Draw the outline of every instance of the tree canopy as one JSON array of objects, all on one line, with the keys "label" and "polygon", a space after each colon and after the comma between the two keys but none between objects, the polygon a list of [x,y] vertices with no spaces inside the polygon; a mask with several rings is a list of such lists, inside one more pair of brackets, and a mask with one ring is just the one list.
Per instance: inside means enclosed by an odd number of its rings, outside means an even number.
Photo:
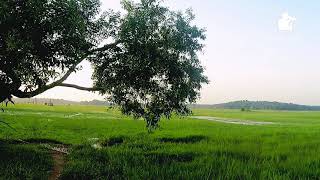
[{"label": "tree canopy", "polygon": [[[121,14],[112,10],[101,12],[99,0],[0,0],[0,102],[15,96],[21,98],[27,98],[35,96],[49,89],[58,86],[70,87],[82,90],[96,91],[105,96],[107,100],[119,106],[123,113],[137,117],[143,117],[146,121],[149,128],[156,127],[162,116],[170,117],[171,113],[186,114],[190,112],[186,104],[195,102],[199,96],[199,92],[203,83],[209,83],[197,55],[203,48],[202,42],[205,38],[205,30],[193,25],[194,15],[190,9],[183,12],[175,12],[166,7],[158,0],[142,0],[138,4],[128,0],[121,1],[125,13]],[[86,59],[90,62],[95,70],[92,76],[94,87],[83,87],[73,84],[64,83],[71,73],[79,70],[79,64]]]}]

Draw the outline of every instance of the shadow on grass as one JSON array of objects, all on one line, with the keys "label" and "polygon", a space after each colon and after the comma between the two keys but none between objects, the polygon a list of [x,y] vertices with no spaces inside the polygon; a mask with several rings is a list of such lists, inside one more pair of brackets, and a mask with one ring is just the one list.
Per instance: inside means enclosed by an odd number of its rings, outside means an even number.
[{"label": "shadow on grass", "polygon": [[53,163],[49,152],[35,145],[25,144],[11,144],[12,142],[5,141],[0,139],[0,179],[47,179]]},{"label": "shadow on grass", "polygon": [[102,142],[101,145],[104,147],[108,147],[112,146],[121,145],[123,142],[124,144],[125,138],[124,136],[117,136],[115,137],[111,137]]},{"label": "shadow on grass", "polygon": [[74,147],[71,154],[67,158],[67,163],[64,168],[60,177],[61,180],[67,180],[90,179],[125,179],[123,176],[124,172],[123,171],[123,167],[122,160],[118,159],[121,163],[116,163],[112,160],[112,156],[117,155],[112,153],[111,153],[106,149],[97,150],[87,145],[79,145]]},{"label": "shadow on grass", "polygon": [[135,143],[131,143],[127,145],[128,148],[132,150],[132,149],[141,150],[145,152],[148,151],[154,151],[160,148],[160,146],[159,145],[151,144]]},{"label": "shadow on grass", "polygon": [[25,139],[23,140],[29,143],[38,144],[54,144],[69,145],[62,142],[52,139],[40,138],[31,138],[29,139]]},{"label": "shadow on grass", "polygon": [[30,138],[26,139],[21,139],[23,140],[17,139],[0,139],[0,145],[3,144],[10,144],[12,145],[17,144],[15,145],[22,144],[46,144],[63,145],[69,145],[71,144],[67,144],[57,140],[52,139],[40,138]]},{"label": "shadow on grass", "polygon": [[208,138],[207,136],[195,135],[191,136],[183,137],[168,137],[160,138],[159,141],[163,143],[195,143],[205,140],[209,139]]}]

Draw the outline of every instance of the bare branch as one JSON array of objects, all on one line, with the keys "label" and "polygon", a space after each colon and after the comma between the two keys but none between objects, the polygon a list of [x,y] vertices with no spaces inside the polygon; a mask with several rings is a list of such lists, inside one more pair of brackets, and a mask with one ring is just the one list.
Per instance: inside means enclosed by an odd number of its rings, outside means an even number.
[{"label": "bare branch", "polygon": [[37,89],[33,91],[29,92],[24,92],[20,90],[17,91],[13,93],[13,95],[19,98],[30,98],[40,94],[54,87],[58,86],[64,82],[75,70],[77,66],[78,65],[85,59],[83,58],[76,63],[70,68],[69,69],[64,76],[63,76],[58,80],[50,84],[40,87]]},{"label": "bare branch", "polygon": [[50,84],[40,87],[37,89],[33,91],[29,92],[24,92],[20,90],[17,90],[17,91],[13,93],[13,95],[19,98],[30,98],[40,94],[54,87],[59,86],[69,87],[81,90],[90,91],[98,91],[102,89],[100,88],[89,88],[83,87],[76,85],[63,83],[75,70],[78,65],[88,56],[93,53],[108,50],[108,49],[117,47],[118,44],[122,42],[118,41],[116,41],[116,42],[109,44],[107,44],[102,47],[94,49],[91,50],[86,53],[83,58],[79,58],[81,59],[75,63],[66,73],[64,76],[63,76],[58,80]]},{"label": "bare branch", "polygon": [[91,87],[84,87],[72,84],[65,83],[61,83],[61,84],[57,86],[66,87],[74,88],[76,89],[86,91],[98,91],[102,90],[101,88]]}]

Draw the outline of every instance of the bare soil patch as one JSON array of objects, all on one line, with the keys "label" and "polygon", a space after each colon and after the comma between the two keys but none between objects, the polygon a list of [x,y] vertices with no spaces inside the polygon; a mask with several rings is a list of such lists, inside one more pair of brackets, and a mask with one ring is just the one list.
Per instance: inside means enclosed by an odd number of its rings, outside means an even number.
[{"label": "bare soil patch", "polygon": [[62,171],[65,164],[65,154],[60,152],[54,151],[51,152],[54,164],[53,168],[48,179],[51,180],[55,180],[59,179],[60,176]]}]

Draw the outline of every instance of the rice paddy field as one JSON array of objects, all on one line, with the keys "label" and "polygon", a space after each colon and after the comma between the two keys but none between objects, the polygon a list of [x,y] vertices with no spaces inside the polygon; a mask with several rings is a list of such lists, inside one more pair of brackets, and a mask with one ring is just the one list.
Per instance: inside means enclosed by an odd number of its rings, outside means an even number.
[{"label": "rice paddy field", "polygon": [[320,179],[320,112],[256,111],[242,112],[238,110],[194,109],[192,116],[182,118],[173,116],[171,120],[161,119],[160,128],[150,133],[146,130],[144,120],[135,120],[131,117],[121,115],[119,111],[101,106],[61,106],[25,105],[20,104],[6,108],[0,115],[0,119],[10,125],[0,124],[0,179],[128,179]]}]

